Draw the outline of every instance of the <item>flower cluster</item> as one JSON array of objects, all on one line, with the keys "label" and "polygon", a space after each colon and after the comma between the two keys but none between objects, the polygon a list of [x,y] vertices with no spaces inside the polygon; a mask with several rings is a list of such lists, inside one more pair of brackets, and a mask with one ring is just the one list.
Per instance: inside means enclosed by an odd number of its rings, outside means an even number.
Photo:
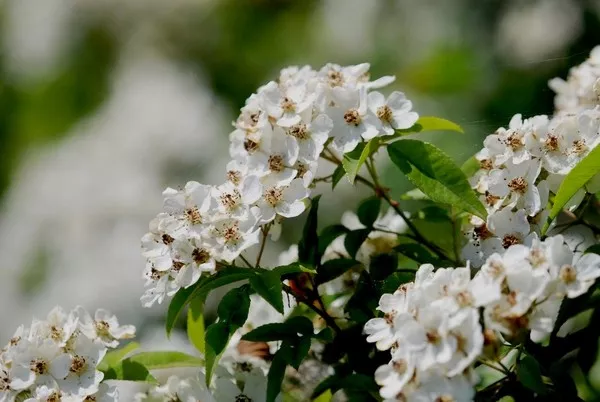
[{"label": "flower cluster", "polygon": [[[575,113],[560,113],[551,118],[539,115],[525,120],[518,114],[511,119],[508,128],[501,128],[484,140],[484,147],[476,156],[482,169],[471,179],[474,188],[479,194],[489,214],[486,221],[473,216],[467,229],[468,241],[462,252],[462,257],[476,267],[480,266],[487,257],[514,244],[528,244],[540,235],[549,213],[547,206],[550,193],[556,193],[565,176],[600,143],[600,106],[592,109],[585,109]],[[571,206],[577,206],[587,191],[593,193],[600,189],[595,178],[570,201]]]},{"label": "flower cluster", "polygon": [[120,326],[115,316],[104,310],[98,310],[93,318],[81,306],[68,313],[57,307],[50,312],[45,320],[33,320],[30,327],[21,326],[6,346],[0,350],[0,401],[13,402],[17,397],[28,402],[67,401],[71,402],[108,401],[118,401],[118,394],[115,388],[102,383],[103,373],[97,370],[97,366],[109,348],[118,347],[119,340],[132,338],[135,334],[135,327],[128,325]]},{"label": "flower cluster", "polygon": [[417,121],[418,115],[411,111],[412,103],[400,92],[393,92],[388,98],[374,90],[393,82],[393,76],[369,81],[369,64],[344,67],[329,63],[318,71],[305,67],[292,67],[282,70],[278,80],[267,83],[248,99],[234,125],[235,129],[230,135],[230,153],[232,160],[228,163],[225,183],[213,187],[190,181],[180,190],[169,188],[164,191],[164,210],[150,223],[150,231],[141,239],[147,263],[145,272],[148,288],[142,299],[144,305],[149,306],[196,282],[202,276],[214,273],[220,261],[230,263],[245,250],[258,242],[261,229],[277,236],[281,218],[296,217],[305,210],[305,199],[309,196],[321,154],[326,150],[332,156],[352,151],[361,142],[380,136],[393,135],[396,129],[408,129]]},{"label": "flower cluster", "polygon": [[415,282],[403,285],[393,294],[383,294],[378,308],[384,315],[366,322],[365,329],[369,342],[375,342],[379,350],[391,350],[391,362],[375,371],[376,381],[382,386],[380,395],[390,401],[402,397],[410,401],[429,400],[445,397],[458,401],[470,401],[475,393],[473,387],[478,379],[471,369],[482,354],[485,340],[494,339],[518,340],[528,331],[533,341],[540,342],[548,338],[554,328],[560,305],[565,297],[574,298],[586,292],[600,275],[600,256],[593,254],[575,256],[562,237],[558,235],[542,241],[534,240],[532,246],[512,245],[502,254],[492,254],[472,279],[469,268],[442,268],[435,270],[432,265],[422,265],[417,272]]}]

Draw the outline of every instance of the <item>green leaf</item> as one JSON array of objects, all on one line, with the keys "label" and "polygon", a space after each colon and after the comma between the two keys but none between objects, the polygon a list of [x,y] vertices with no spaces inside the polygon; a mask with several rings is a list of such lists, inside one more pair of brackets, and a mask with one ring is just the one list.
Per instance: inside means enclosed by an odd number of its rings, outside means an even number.
[{"label": "green leaf", "polygon": [[111,366],[116,364],[122,360],[131,352],[139,348],[141,346],[136,342],[131,342],[119,349],[113,350],[107,353],[102,360],[97,366],[99,371],[104,371]]},{"label": "green leaf", "polygon": [[421,264],[433,263],[438,260],[423,246],[417,243],[407,243],[405,244],[401,244],[393,248],[399,253]]},{"label": "green leaf", "polygon": [[117,363],[108,367],[104,370],[102,370],[104,374],[104,380],[108,380],[115,379],[113,380],[135,381],[157,383],[157,381],[150,373],[148,369],[143,364],[133,361],[130,359],[123,359]]},{"label": "green leaf", "polygon": [[303,335],[313,335],[313,324],[307,317],[301,316],[297,316],[289,319],[283,323],[276,323],[266,324],[256,328],[248,333],[242,336],[243,341],[244,340],[255,342],[267,342],[281,340],[295,339],[299,333]]},{"label": "green leaf", "polygon": [[167,311],[166,324],[166,330],[167,336],[169,336],[181,312],[185,307],[189,301],[189,299],[195,288],[196,287],[192,286],[187,288],[182,288],[177,291],[170,303]]},{"label": "green leaf", "polygon": [[377,306],[380,296],[374,285],[372,280],[367,272],[363,271],[360,276],[354,293],[347,303],[344,309],[352,321],[359,323],[365,323],[374,316],[374,311]]},{"label": "green leaf", "polygon": [[425,207],[418,211],[418,215],[419,219],[435,222],[443,222],[447,221],[451,222],[452,221],[446,209],[441,207],[437,205],[430,205]]},{"label": "green leaf", "polygon": [[318,396],[325,394],[329,391],[334,393],[341,388],[337,385],[342,381],[342,377],[338,374],[333,374],[322,381],[317,385],[313,391],[311,398],[312,398],[316,401]]},{"label": "green leaf", "polygon": [[249,279],[250,284],[255,291],[281,314],[284,312],[284,308],[282,294],[282,283],[278,272],[270,271],[259,273]]},{"label": "green leaf", "polygon": [[369,264],[369,272],[373,280],[378,281],[384,280],[396,270],[398,266],[398,255],[395,253],[382,253],[371,256]]},{"label": "green leaf", "polygon": [[359,206],[357,211],[357,215],[361,223],[368,228],[371,228],[379,215],[380,210],[381,206],[381,199],[377,197],[370,197],[362,202]]},{"label": "green leaf", "polygon": [[334,333],[332,329],[330,327],[326,327],[318,333],[313,336],[313,338],[317,339],[324,342],[329,342],[333,341],[334,337]]},{"label": "green leaf", "polygon": [[231,326],[231,332],[244,325],[248,315],[250,306],[250,297],[247,285],[246,285],[232,289],[224,295],[218,306],[217,311],[220,321],[224,322]]},{"label": "green leaf", "polygon": [[297,370],[304,359],[307,355],[310,349],[311,345],[311,337],[309,336],[298,337],[294,342],[290,343],[291,353],[291,359],[288,363]]},{"label": "green leaf", "polygon": [[538,394],[545,394],[547,390],[543,380],[540,366],[536,359],[529,355],[527,355],[518,362],[517,373],[517,378],[524,386]]},{"label": "green leaf", "polygon": [[347,259],[341,258],[327,261],[318,268],[317,283],[320,284],[325,283],[334,279],[338,277],[347,271],[362,264],[357,261],[353,259]]},{"label": "green leaf", "polygon": [[587,182],[600,171],[600,147],[595,147],[592,151],[575,166],[564,179],[559,188],[554,198],[554,202],[548,218],[548,220],[542,231],[544,235],[551,221],[561,212],[563,208],[579,189],[584,187]]},{"label": "green leaf", "polygon": [[330,390],[326,390],[326,391],[321,393],[320,395],[313,399],[313,402],[331,402],[333,397],[333,396]]},{"label": "green leaf", "polygon": [[303,230],[303,235],[298,245],[299,263],[305,263],[316,266],[319,261],[317,261],[318,243],[317,229],[318,219],[318,210],[320,195],[318,195],[311,200],[311,207],[306,220]]},{"label": "green leaf", "polygon": [[474,157],[476,156],[473,156],[468,159],[462,164],[461,169],[466,176],[469,177],[473,176],[476,172],[480,170],[480,162]]},{"label": "green leaf", "polygon": [[345,171],[343,165],[338,165],[334,171],[332,175],[332,191],[333,191],[341,179],[345,175]]},{"label": "green leaf", "polygon": [[600,244],[596,244],[591,246],[586,249],[585,253],[589,253],[600,254]]},{"label": "green leaf", "polygon": [[349,232],[349,230],[344,226],[340,224],[336,224],[324,228],[319,236],[318,241],[318,254],[320,258],[323,255],[328,246],[337,238]]},{"label": "green leaf", "polygon": [[452,131],[460,133],[464,133],[464,130],[457,124],[449,120],[442,118],[431,116],[421,116],[416,123],[420,128],[419,132],[426,131]]},{"label": "green leaf", "polygon": [[154,351],[150,352],[144,352],[136,354],[126,359],[133,362],[141,364],[149,370],[185,367],[204,367],[205,363],[202,358],[189,355],[185,353],[176,351]]},{"label": "green leaf", "polygon": [[204,314],[204,301],[199,298],[193,300],[190,304],[187,315],[187,333],[189,341],[200,353],[205,354],[205,326],[203,312]]},{"label": "green leaf", "polygon": [[266,402],[274,402],[281,390],[281,386],[285,375],[286,368],[290,359],[290,350],[283,345],[274,355],[267,377],[267,391]]},{"label": "green leaf", "polygon": [[231,330],[230,326],[225,322],[216,322],[209,326],[206,331],[206,351],[205,355],[206,363],[206,384],[210,385],[213,372],[230,338]]},{"label": "green leaf", "polygon": [[358,251],[360,247],[368,237],[372,229],[357,229],[359,230],[354,230],[347,233],[344,242],[345,249],[352,258],[355,258]]},{"label": "green leaf", "polygon": [[376,151],[379,145],[379,138],[374,138],[365,144],[364,142],[359,143],[356,148],[352,151],[343,155],[342,165],[346,173],[346,177],[352,185],[360,169],[370,155]]},{"label": "green leaf", "polygon": [[281,277],[292,274],[305,273],[316,273],[316,270],[313,268],[297,262],[290,264],[273,268],[271,272],[275,272]]},{"label": "green leaf", "polygon": [[487,215],[485,208],[471,187],[465,175],[449,156],[433,145],[422,141],[406,139],[390,144],[387,149],[391,159],[412,183],[436,202],[449,204],[455,207],[483,218]]},{"label": "green leaf", "polygon": [[380,289],[381,289],[381,293],[393,293],[403,284],[414,281],[415,277],[416,270],[413,272],[403,271],[394,273],[384,280],[382,285]]}]

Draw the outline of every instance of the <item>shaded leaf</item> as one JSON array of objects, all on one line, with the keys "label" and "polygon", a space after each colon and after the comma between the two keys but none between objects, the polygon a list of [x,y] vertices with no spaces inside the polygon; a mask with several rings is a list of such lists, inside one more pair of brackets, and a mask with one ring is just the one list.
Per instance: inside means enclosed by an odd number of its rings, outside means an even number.
[{"label": "shaded leaf", "polygon": [[473,156],[469,158],[461,165],[461,169],[466,176],[468,177],[472,177],[475,173],[479,171],[481,166],[479,161],[477,160],[475,156]]},{"label": "shaded leaf", "polygon": [[381,206],[381,199],[377,197],[370,197],[363,201],[359,206],[357,211],[357,215],[359,220],[362,224],[368,228],[372,227],[374,223],[379,215],[380,210]]},{"label": "shaded leaf", "polygon": [[341,258],[327,261],[321,265],[318,269],[318,274],[316,278],[318,284],[325,283],[334,279],[338,277],[354,267],[363,265],[357,261],[353,259],[347,259]]},{"label": "shaded leaf", "polygon": [[532,356],[527,355],[518,362],[517,371],[517,378],[524,386],[538,394],[545,394],[547,390],[543,380],[540,365]]},{"label": "shaded leaf", "polygon": [[332,175],[332,189],[333,191],[341,179],[345,175],[345,171],[343,165],[338,165],[334,171]]},{"label": "shaded leaf", "polygon": [[311,200],[311,207],[304,226],[302,238],[298,244],[299,263],[306,263],[315,266],[317,265],[318,241],[317,229],[318,219],[318,210],[320,195],[318,195]]},{"label": "shaded leaf", "polygon": [[433,145],[422,141],[406,139],[388,145],[388,153],[392,161],[407,177],[413,184],[430,197],[433,201],[452,205],[457,208],[484,218],[488,215],[485,208],[471,187],[465,175],[449,156]]},{"label": "shaded leaf", "polygon": [[337,238],[349,232],[349,230],[344,226],[340,224],[335,225],[327,226],[321,232],[318,239],[318,254],[320,258],[323,255],[328,246]]},{"label": "shaded leaf", "polygon": [[396,246],[394,249],[399,253],[421,264],[432,263],[436,262],[437,260],[425,247],[417,243],[406,243]]},{"label": "shaded leaf", "polygon": [[172,299],[167,310],[166,323],[165,322],[167,336],[169,336],[181,312],[185,307],[189,301],[189,299],[195,288],[196,287],[192,286],[188,288],[183,288],[179,289]]},{"label": "shaded leaf", "polygon": [[281,314],[284,312],[284,308],[282,294],[282,285],[280,276],[278,272],[270,271],[259,273],[250,278],[250,284],[255,291]]},{"label": "shaded leaf", "polygon": [[350,257],[355,258],[358,251],[361,246],[368,237],[372,229],[359,229],[357,230],[353,230],[346,234],[344,241],[344,245],[346,250],[350,256]]},{"label": "shaded leaf", "polygon": [[206,363],[205,370],[206,384],[210,385],[213,372],[230,338],[230,326],[225,322],[216,322],[207,327],[206,334],[206,350],[205,357]]},{"label": "shaded leaf", "polygon": [[266,402],[274,402],[280,392],[288,361],[291,360],[289,347],[288,349],[284,344],[274,355],[267,377],[267,391]]},{"label": "shaded leaf", "polygon": [[128,359],[124,359],[115,364],[108,367],[103,371],[104,375],[104,380],[113,380],[136,381],[155,383],[157,383],[157,381],[150,373],[148,369],[142,364]]},{"label": "shaded leaf", "polygon": [[232,289],[224,295],[219,304],[217,311],[220,321],[224,322],[234,328],[231,329],[232,333],[236,329],[244,325],[248,315],[250,306],[250,297],[247,285]]},{"label": "shaded leaf", "polygon": [[346,176],[351,184],[353,184],[360,169],[370,155],[376,151],[379,145],[380,140],[376,137],[365,143],[361,141],[354,150],[348,153],[344,154],[342,161],[342,165],[346,173]]}]

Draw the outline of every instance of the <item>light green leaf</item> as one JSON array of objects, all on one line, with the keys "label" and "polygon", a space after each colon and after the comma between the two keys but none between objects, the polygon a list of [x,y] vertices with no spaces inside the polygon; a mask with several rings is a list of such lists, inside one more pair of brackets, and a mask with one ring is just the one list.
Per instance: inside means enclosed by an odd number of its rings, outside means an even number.
[{"label": "light green leaf", "polygon": [[536,359],[529,355],[527,355],[518,362],[517,371],[517,378],[523,385],[538,394],[542,395],[546,393],[547,389],[543,379],[540,366]]},{"label": "light green leaf", "polygon": [[426,131],[452,131],[462,133],[465,131],[457,124],[449,120],[442,118],[431,116],[421,116],[415,124],[421,126],[419,132]]},{"label": "light green leaf", "polygon": [[205,370],[206,384],[210,386],[212,374],[219,360],[229,341],[231,334],[230,326],[225,322],[216,322],[209,326],[206,331],[206,352],[205,356],[206,362]]},{"label": "light green leaf", "polygon": [[185,307],[189,301],[189,299],[195,288],[196,287],[192,286],[186,289],[184,288],[178,290],[174,296],[170,303],[167,311],[166,322],[166,330],[167,336],[170,336],[172,330],[181,312]]},{"label": "light green leaf", "polygon": [[320,394],[317,398],[313,399],[313,402],[331,402],[333,396],[331,392],[331,390],[326,390],[326,391]]},{"label": "light green leaf", "polygon": [[452,205],[455,207],[483,218],[487,217],[487,212],[468,182],[466,176],[448,155],[433,145],[422,141],[407,139],[388,145],[388,152],[391,159],[413,184],[430,197],[433,201]]},{"label": "light green leaf", "polygon": [[126,358],[113,365],[106,367],[105,370],[101,370],[104,374],[104,380],[109,380],[113,379],[116,380],[133,381],[157,383],[157,380],[150,374],[149,369],[142,364],[134,361],[128,358]]},{"label": "light green leaf", "polygon": [[296,262],[290,264],[273,268],[272,271],[277,273],[280,277],[291,274],[304,273],[316,273],[315,269],[300,263]]},{"label": "light green leaf", "polygon": [[125,358],[129,354],[133,351],[139,348],[141,346],[136,342],[131,342],[123,347],[112,351],[107,353],[102,360],[97,366],[99,371],[105,371],[109,367],[116,364]]},{"label": "light green leaf", "polygon": [[341,179],[345,175],[345,171],[343,165],[338,165],[334,171],[332,175],[332,189],[333,191]]},{"label": "light green leaf", "polygon": [[466,176],[469,177],[473,176],[476,172],[480,170],[480,162],[474,157],[476,156],[473,156],[468,159],[462,164],[461,169]]},{"label": "light green leaf", "polygon": [[275,308],[279,312],[283,315],[284,309],[282,295],[282,284],[280,274],[274,271],[264,271],[266,272],[258,273],[249,279],[250,284],[255,291],[265,300]]},{"label": "light green leaf", "polygon": [[346,177],[352,185],[360,169],[370,155],[374,153],[378,149],[380,142],[379,138],[374,138],[365,144],[364,142],[359,143],[357,147],[351,152],[344,154],[342,161],[343,167],[346,173]]},{"label": "light green leaf", "polygon": [[204,354],[205,354],[205,326],[203,312],[204,314],[204,301],[199,298],[192,300],[189,307],[187,317],[187,333],[190,343],[195,346],[197,350]]},{"label": "light green leaf", "polygon": [[189,355],[188,354],[176,351],[154,351],[150,352],[142,352],[125,359],[139,364],[141,364],[149,370],[185,367],[203,367],[205,363],[202,358]]},{"label": "light green leaf", "polygon": [[582,187],[594,176],[600,171],[600,146],[597,146],[571,170],[567,176],[565,177],[556,194],[552,208],[549,215],[548,220],[542,231],[544,235],[551,221],[559,214],[567,203],[575,194]]}]

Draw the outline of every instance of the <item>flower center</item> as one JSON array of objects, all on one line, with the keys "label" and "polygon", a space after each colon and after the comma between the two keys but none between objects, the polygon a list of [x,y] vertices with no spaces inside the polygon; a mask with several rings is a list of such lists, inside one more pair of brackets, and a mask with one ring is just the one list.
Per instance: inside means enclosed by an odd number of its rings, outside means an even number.
[{"label": "flower center", "polygon": [[252,399],[244,394],[240,394],[235,397],[235,402],[252,402]]},{"label": "flower center", "polygon": [[[63,399],[60,397],[62,396],[60,392],[58,391],[53,391],[52,394],[47,397],[46,402],[59,402]],[[90,401],[86,398],[84,401]],[[96,400],[94,396],[93,402],[94,401]]]},{"label": "flower center", "polygon": [[484,170],[491,170],[493,167],[493,163],[491,159],[481,159],[483,160],[479,161],[480,168]]},{"label": "flower center", "polygon": [[266,202],[273,207],[274,207],[281,201],[282,197],[282,189],[276,187],[272,187],[268,189],[265,192],[263,196]]},{"label": "flower center", "polygon": [[486,191],[485,194],[485,201],[487,205],[492,206],[496,204],[500,199],[501,198],[492,194],[488,191]]},{"label": "flower center", "polygon": [[506,249],[513,245],[522,243],[519,237],[513,234],[508,234],[507,236],[506,234],[502,240],[502,246]]},{"label": "flower center", "polygon": [[173,261],[172,263],[172,267],[171,269],[176,272],[178,272],[183,268],[185,264],[183,262],[179,261]]},{"label": "flower center", "polygon": [[584,140],[580,139],[573,142],[573,152],[578,155],[581,155],[586,152],[588,148]]},{"label": "flower center", "polygon": [[199,210],[195,205],[194,207],[186,209],[184,212],[185,212],[186,217],[191,224],[196,225],[201,224],[202,222],[202,218],[201,214]]},{"label": "flower center", "polygon": [[489,238],[493,235],[492,234],[487,227],[487,226],[484,222],[482,225],[474,227],[473,231],[474,235],[477,239],[484,240]]},{"label": "flower center", "polygon": [[305,174],[306,174],[308,170],[308,166],[303,163],[299,162],[298,162],[296,166],[297,173],[297,177],[299,178],[303,178]]},{"label": "flower center", "polygon": [[192,258],[197,265],[200,265],[205,263],[210,260],[210,255],[208,251],[202,248],[197,248],[192,251]]},{"label": "flower center", "polygon": [[515,133],[509,135],[504,143],[508,146],[514,151],[515,151],[523,147],[523,143],[520,137]]},{"label": "flower center", "polygon": [[307,129],[306,125],[301,123],[293,126],[288,130],[288,134],[296,138],[301,140],[308,139],[309,137],[309,133]]},{"label": "flower center", "polygon": [[432,344],[436,344],[440,342],[441,338],[441,337],[436,329],[429,330],[426,334],[427,341]]},{"label": "flower center", "polygon": [[358,126],[361,122],[361,117],[357,109],[353,108],[346,111],[344,115],[344,119],[347,124],[350,125]]},{"label": "flower center", "polygon": [[385,313],[384,318],[385,322],[389,325],[393,325],[394,318],[395,316],[395,312]]},{"label": "flower center", "polygon": [[239,232],[239,226],[237,222],[232,224],[230,225],[232,226],[225,227],[222,231],[222,236],[227,244],[234,244],[238,242],[240,240],[241,236]]},{"label": "flower center", "polygon": [[64,331],[59,327],[53,325],[53,326],[50,327],[50,332],[51,338],[55,340],[56,341],[62,339],[62,338],[64,335]]},{"label": "flower center", "polygon": [[240,172],[238,171],[231,170],[227,172],[227,178],[232,184],[237,185],[240,183],[242,176]]},{"label": "flower center", "polygon": [[280,155],[271,155],[268,160],[269,169],[274,172],[280,172],[284,170],[284,164],[283,157]]},{"label": "flower center", "polygon": [[241,200],[241,196],[237,190],[232,191],[234,192],[229,193],[225,193],[221,194],[219,198],[221,203],[226,209],[232,211],[230,210],[236,209],[235,208]]},{"label": "flower center", "polygon": [[168,245],[174,242],[174,238],[168,234],[163,234],[161,237],[163,244]]},{"label": "flower center", "polygon": [[333,70],[331,70],[327,73],[329,85],[332,87],[342,86],[344,82],[343,76],[341,72]]},{"label": "flower center", "polygon": [[576,281],[577,277],[577,273],[575,269],[572,265],[564,265],[560,270],[559,276],[562,281],[566,284],[570,284]]},{"label": "flower center", "polygon": [[435,402],[455,402],[455,399],[450,395],[441,395],[435,399]]},{"label": "flower center", "polygon": [[99,335],[104,336],[105,336],[109,335],[109,330],[110,326],[106,321],[100,320],[102,321],[96,321],[95,324],[96,330]]},{"label": "flower center", "polygon": [[30,370],[34,372],[39,375],[42,375],[48,372],[48,364],[45,360],[41,359],[32,359],[30,363]]},{"label": "flower center", "polygon": [[294,112],[296,107],[296,104],[290,99],[286,97],[284,97],[281,102],[280,105],[284,112]]},{"label": "flower center", "polygon": [[393,116],[393,113],[391,109],[388,105],[384,105],[377,108],[376,113],[377,117],[381,120],[385,122],[390,122]]},{"label": "flower center", "polygon": [[546,139],[544,145],[544,146],[546,150],[552,152],[556,151],[559,147],[558,138],[557,136],[551,135],[549,134]]},{"label": "flower center", "polygon": [[526,181],[523,177],[517,177],[509,181],[508,186],[511,190],[518,193],[523,194],[525,193],[528,187],[528,183]]},{"label": "flower center", "polygon": [[403,374],[407,371],[408,367],[408,364],[405,359],[401,359],[393,361],[393,367],[394,369],[397,373],[402,375]]},{"label": "flower center", "polygon": [[87,367],[87,363],[85,358],[81,356],[77,355],[75,355],[72,359],[70,368],[69,369],[70,372],[79,375],[86,371]]},{"label": "flower center", "polygon": [[473,303],[473,297],[472,297],[470,292],[466,291],[461,291],[456,295],[456,299],[459,306],[464,307],[471,306]]},{"label": "flower center", "polygon": [[259,145],[259,143],[250,139],[245,139],[244,144],[243,143],[244,148],[248,153],[252,153],[258,149]]}]

